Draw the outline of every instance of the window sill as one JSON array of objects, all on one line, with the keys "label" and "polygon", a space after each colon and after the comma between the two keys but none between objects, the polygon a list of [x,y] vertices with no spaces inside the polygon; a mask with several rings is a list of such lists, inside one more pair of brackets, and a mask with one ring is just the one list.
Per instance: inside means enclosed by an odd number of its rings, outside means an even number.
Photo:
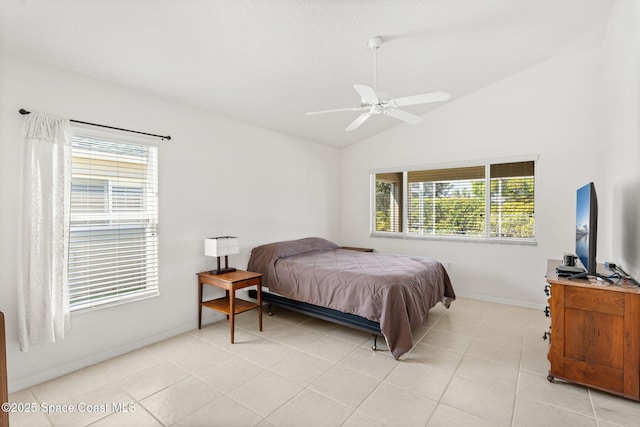
[{"label": "window sill", "polygon": [[160,296],[159,290],[158,292],[141,295],[136,297],[128,298],[124,298],[120,300],[115,301],[101,304],[93,306],[83,306],[76,308],[72,308],[70,312],[71,316],[89,313],[100,310],[108,308],[125,304],[132,303]]},{"label": "window sill", "polygon": [[512,245],[533,246],[537,246],[537,241],[534,239],[508,239],[476,237],[450,236],[418,235],[401,233],[372,232],[369,237],[380,238],[389,238],[411,240],[447,241],[465,243],[479,243],[502,244]]}]

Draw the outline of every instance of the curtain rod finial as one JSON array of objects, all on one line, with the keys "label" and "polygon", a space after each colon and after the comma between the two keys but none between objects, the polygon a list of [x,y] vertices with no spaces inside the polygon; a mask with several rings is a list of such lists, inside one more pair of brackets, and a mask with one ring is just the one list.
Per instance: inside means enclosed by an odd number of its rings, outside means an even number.
[{"label": "curtain rod finial", "polygon": [[26,115],[30,114],[30,112],[22,108],[19,111],[20,114],[22,115]]}]

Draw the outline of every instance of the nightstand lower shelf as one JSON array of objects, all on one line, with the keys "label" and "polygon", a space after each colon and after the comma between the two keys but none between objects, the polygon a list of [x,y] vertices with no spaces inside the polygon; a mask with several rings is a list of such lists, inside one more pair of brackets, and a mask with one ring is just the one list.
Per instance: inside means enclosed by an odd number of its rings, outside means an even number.
[{"label": "nightstand lower shelf", "polygon": [[[230,297],[223,297],[214,299],[202,302],[201,304],[202,306],[222,312],[228,315],[231,314],[231,304]],[[234,314],[242,313],[253,309],[258,307],[258,304],[238,298],[234,298],[233,305],[234,303]]]}]

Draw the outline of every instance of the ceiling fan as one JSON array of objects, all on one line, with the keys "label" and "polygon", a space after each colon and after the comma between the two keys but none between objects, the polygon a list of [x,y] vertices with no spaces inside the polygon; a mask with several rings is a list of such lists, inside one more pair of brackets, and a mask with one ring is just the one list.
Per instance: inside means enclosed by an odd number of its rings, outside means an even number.
[{"label": "ceiling fan", "polygon": [[405,111],[398,108],[404,106],[445,101],[449,99],[450,95],[445,92],[435,92],[391,99],[383,92],[377,91],[377,50],[381,45],[383,41],[382,37],[379,36],[371,38],[368,42],[368,47],[372,49],[374,54],[373,81],[373,87],[355,83],[354,88],[361,98],[360,107],[345,108],[308,112],[305,115],[313,115],[346,111],[366,111],[358,116],[345,130],[352,131],[356,129],[370,117],[374,115],[383,114],[410,124],[417,124],[423,121],[422,117]]}]

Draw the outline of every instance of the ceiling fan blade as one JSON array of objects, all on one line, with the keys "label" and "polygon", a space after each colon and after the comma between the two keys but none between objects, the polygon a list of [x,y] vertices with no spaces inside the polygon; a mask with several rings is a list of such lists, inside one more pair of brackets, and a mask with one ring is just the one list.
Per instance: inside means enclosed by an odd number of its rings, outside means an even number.
[{"label": "ceiling fan blade", "polygon": [[414,114],[402,110],[396,109],[391,109],[383,112],[387,115],[407,123],[412,124],[417,124],[423,121],[423,118]]},{"label": "ceiling fan blade", "polygon": [[439,102],[444,101],[450,99],[450,94],[445,92],[432,92],[434,93],[429,93],[411,96],[399,98],[392,100],[395,105],[399,107],[418,104],[427,103]]},{"label": "ceiling fan blade", "polygon": [[369,113],[363,113],[354,120],[345,130],[348,131],[352,131],[356,129],[370,117],[372,115]]},{"label": "ceiling fan blade", "polygon": [[304,113],[307,115],[313,115],[329,113],[337,112],[350,111],[360,111],[368,109],[368,107],[353,107],[351,108],[343,108],[327,110],[308,112]]},{"label": "ceiling fan blade", "polygon": [[365,104],[369,104],[373,105],[375,104],[379,104],[378,98],[374,89],[368,86],[359,84],[355,84],[353,87],[358,93],[364,102]]}]

